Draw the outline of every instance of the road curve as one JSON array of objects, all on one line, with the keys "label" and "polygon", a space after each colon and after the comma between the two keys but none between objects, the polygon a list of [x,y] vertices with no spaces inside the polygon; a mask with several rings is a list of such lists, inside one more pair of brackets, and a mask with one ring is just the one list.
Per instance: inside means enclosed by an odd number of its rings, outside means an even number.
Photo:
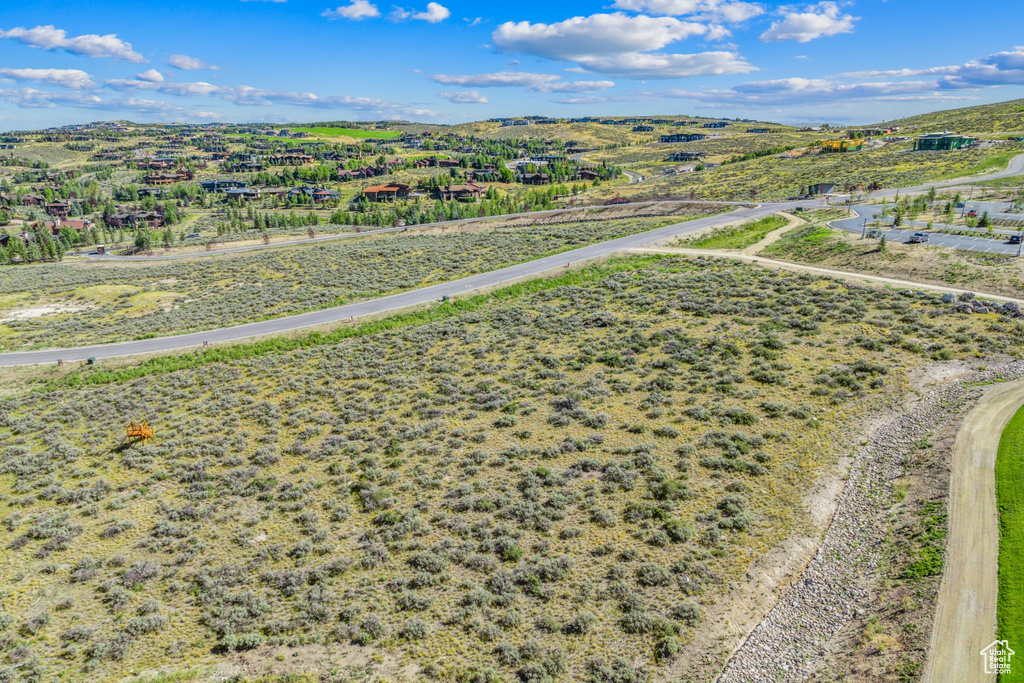
[{"label": "road curve", "polygon": [[995,639],[997,610],[999,533],[995,486],[995,466],[999,442],[1004,429],[1011,418],[1024,403],[1024,379],[992,386],[968,415],[959,431],[952,455],[950,489],[948,508],[949,528],[944,572],[940,586],[936,613],[922,683],[980,683],[994,680],[993,676],[984,674],[980,651]]},{"label": "road curve", "polygon": [[105,358],[165,352],[200,346],[205,342],[214,343],[234,342],[264,335],[281,333],[309,327],[346,321],[350,319],[386,313],[439,300],[444,296],[453,297],[496,287],[518,280],[537,276],[570,263],[577,263],[595,260],[653,241],[674,237],[701,229],[738,221],[757,219],[775,212],[792,208],[798,204],[807,206],[809,202],[789,203],[740,207],[728,213],[682,222],[584,247],[535,260],[443,283],[366,301],[258,322],[200,332],[157,338],[71,348],[61,348],[0,354],[0,366],[14,366]]}]

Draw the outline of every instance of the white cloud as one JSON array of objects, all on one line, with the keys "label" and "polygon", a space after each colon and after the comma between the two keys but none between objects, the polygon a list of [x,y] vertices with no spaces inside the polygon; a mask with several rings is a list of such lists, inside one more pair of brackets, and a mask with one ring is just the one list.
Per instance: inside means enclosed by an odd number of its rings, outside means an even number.
[{"label": "white cloud", "polygon": [[822,37],[854,32],[854,23],[860,18],[847,14],[841,15],[837,2],[826,1],[813,5],[807,5],[802,12],[792,6],[779,9],[783,20],[774,23],[759,38],[765,42],[791,40],[803,43]]},{"label": "white cloud", "polygon": [[429,2],[425,11],[412,14],[412,19],[426,21],[430,23],[438,23],[450,17],[451,13],[449,9],[436,2]]},{"label": "white cloud", "polygon": [[762,14],[766,11],[760,4],[747,2],[734,2],[718,0],[616,0],[612,6],[617,9],[667,16],[691,16],[695,15],[714,20],[738,23]]},{"label": "white cloud", "polygon": [[[502,24],[491,36],[499,51],[518,52],[556,60],[574,62],[587,71],[614,76],[643,79],[676,78],[695,76],[745,73],[756,70],[733,50],[720,50],[694,54],[677,54],[653,52],[674,42],[696,35],[715,41],[729,34],[721,25],[679,20],[668,16],[655,17],[643,15],[631,16],[621,12],[570,18],[559,23],[547,24],[524,22]],[[646,6],[653,0],[635,0],[637,6]]]},{"label": "white cloud", "polygon": [[705,35],[709,30],[707,26],[696,22],[685,22],[672,17],[630,16],[622,12],[607,14],[596,14],[585,17],[579,16],[556,23],[507,22],[499,26],[491,36],[497,49],[506,52],[519,52],[558,60],[577,61],[579,57],[654,50],[695,35]]},{"label": "white cloud", "polygon": [[350,5],[340,6],[333,10],[326,10],[320,15],[327,18],[338,19],[361,20],[380,16],[380,12],[376,5],[366,0],[352,0]]},{"label": "white cloud", "polygon": [[32,81],[54,85],[75,90],[82,90],[91,89],[95,86],[89,74],[81,70],[69,69],[0,68],[0,76],[17,81]]},{"label": "white cloud", "polygon": [[220,67],[207,64],[201,59],[181,54],[172,54],[167,60],[167,64],[172,67],[181,70],[220,70]]},{"label": "white cloud", "polygon": [[564,82],[559,75],[523,72],[499,72],[495,73],[451,75],[447,74],[435,74],[430,78],[438,83],[468,87],[522,87],[538,93],[572,92],[590,92],[608,89],[616,84],[611,81],[582,81]]},{"label": "white cloud", "polygon": [[576,60],[589,71],[626,78],[645,79],[678,78],[746,73],[758,70],[734,52],[724,51],[711,51],[694,54],[630,53],[600,57],[587,57]]},{"label": "white cloud", "polygon": [[410,19],[426,21],[432,23],[437,23],[450,17],[450,10],[436,2],[429,2],[425,11],[417,12],[401,7],[396,7],[389,13],[388,18],[392,21],[402,21]]},{"label": "white cloud", "polygon": [[74,54],[97,58],[107,58],[120,59],[132,62],[145,62],[144,57],[133,50],[131,44],[120,39],[114,34],[101,35],[87,34],[68,38],[66,31],[50,24],[29,29],[18,27],[8,30],[0,30],[0,38],[14,39],[33,47],[50,50],[62,50]]},{"label": "white cloud", "polygon": [[162,73],[155,69],[150,69],[146,71],[138,74],[135,77],[140,80],[161,83],[165,80]]},{"label": "white cloud", "polygon": [[459,92],[443,92],[438,94],[438,96],[453,103],[460,104],[485,104],[490,101],[476,90],[470,90]]}]

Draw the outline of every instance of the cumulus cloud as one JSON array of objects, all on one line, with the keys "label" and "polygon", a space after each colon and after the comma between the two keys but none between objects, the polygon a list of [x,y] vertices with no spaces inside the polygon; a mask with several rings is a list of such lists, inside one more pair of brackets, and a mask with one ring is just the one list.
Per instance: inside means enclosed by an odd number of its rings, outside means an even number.
[{"label": "cumulus cloud", "polygon": [[523,72],[498,72],[496,73],[451,75],[447,74],[435,74],[430,78],[438,83],[468,87],[522,87],[535,92],[544,93],[567,92],[590,92],[608,89],[616,84],[611,81],[582,81],[564,82],[559,75]]},{"label": "cumulus cloud", "polygon": [[762,14],[766,11],[763,6],[757,3],[714,0],[617,0],[612,6],[617,9],[666,16],[697,16],[719,21],[738,23]]},{"label": "cumulus cloud", "polygon": [[0,77],[18,81],[30,81],[58,86],[75,90],[84,90],[91,89],[95,86],[89,74],[80,70],[70,69],[0,68]]},{"label": "cumulus cloud", "polygon": [[837,2],[826,1],[813,5],[806,6],[803,11],[793,7],[785,7],[780,10],[782,17],[781,21],[774,22],[759,38],[765,42],[794,40],[800,43],[805,43],[818,38],[853,32],[855,23],[860,18],[847,14],[841,15]]},{"label": "cumulus cloud", "polygon": [[150,69],[146,71],[138,74],[135,77],[140,80],[161,83],[165,80],[162,73],[155,69]]},{"label": "cumulus cloud", "polygon": [[88,34],[72,37],[67,37],[67,32],[52,25],[41,26],[29,29],[18,27],[7,30],[0,30],[0,38],[14,39],[32,47],[49,50],[61,50],[74,54],[97,58],[107,58],[120,59],[131,62],[145,62],[144,56],[134,51],[131,44],[120,39],[114,34],[99,35],[95,34]]},{"label": "cumulus cloud", "polygon": [[333,10],[328,9],[321,13],[321,16],[332,19],[346,19],[358,21],[360,20],[379,17],[381,14],[376,5],[366,0],[354,0],[348,5],[340,6]]},{"label": "cumulus cloud", "polygon": [[[623,12],[574,17],[557,23],[505,22],[492,33],[493,44],[502,52],[517,52],[556,60],[574,62],[587,71],[621,77],[652,79],[744,73],[756,70],[733,50],[722,50],[693,54],[678,54],[654,52],[670,44],[696,35],[715,40],[728,35],[728,31],[719,25],[681,20],[671,16],[629,15]],[[644,6],[656,0],[622,0]]]},{"label": "cumulus cloud", "polygon": [[184,70],[220,70],[220,67],[208,64],[201,59],[181,54],[172,54],[167,60],[167,64],[175,69]]},{"label": "cumulus cloud", "polygon": [[436,2],[429,2],[425,11],[418,12],[401,7],[395,7],[393,11],[389,14],[389,18],[393,21],[401,21],[410,19],[426,21],[430,23],[438,23],[450,17],[450,10]]},{"label": "cumulus cloud", "polygon": [[458,104],[485,104],[490,101],[476,90],[458,92],[443,92],[438,94],[438,97],[448,100],[450,102]]},{"label": "cumulus cloud", "polygon": [[696,35],[705,35],[709,28],[702,23],[684,21],[671,17],[630,16],[622,12],[608,14],[596,14],[585,17],[579,16],[555,23],[507,22],[499,26],[492,35],[494,45],[503,52],[519,52],[552,59],[574,61],[583,56],[655,50],[677,41]]}]

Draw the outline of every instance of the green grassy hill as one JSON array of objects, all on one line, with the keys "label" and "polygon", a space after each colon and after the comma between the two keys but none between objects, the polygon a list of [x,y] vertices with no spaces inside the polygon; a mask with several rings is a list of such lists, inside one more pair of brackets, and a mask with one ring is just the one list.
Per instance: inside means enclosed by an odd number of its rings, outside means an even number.
[{"label": "green grassy hill", "polygon": [[950,130],[967,133],[989,133],[1024,132],[1024,98],[1005,102],[934,112],[886,122],[886,125],[899,126],[902,131],[917,131]]}]

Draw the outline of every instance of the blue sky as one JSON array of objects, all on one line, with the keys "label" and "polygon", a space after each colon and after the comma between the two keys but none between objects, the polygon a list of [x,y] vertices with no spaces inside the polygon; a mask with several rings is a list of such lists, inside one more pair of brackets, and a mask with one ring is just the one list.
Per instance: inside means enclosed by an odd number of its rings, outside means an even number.
[{"label": "blue sky", "polygon": [[941,0],[927,4],[902,0],[781,4],[735,0],[631,0],[495,3],[414,0],[404,5],[365,0],[235,0],[116,4],[95,0],[47,1],[5,7],[0,19],[0,129],[20,129],[123,118],[139,121],[295,121],[401,119],[446,123],[515,115],[676,114],[745,117],[791,122],[873,122],[921,112],[1024,97],[1024,10],[1016,0],[963,3]]}]

